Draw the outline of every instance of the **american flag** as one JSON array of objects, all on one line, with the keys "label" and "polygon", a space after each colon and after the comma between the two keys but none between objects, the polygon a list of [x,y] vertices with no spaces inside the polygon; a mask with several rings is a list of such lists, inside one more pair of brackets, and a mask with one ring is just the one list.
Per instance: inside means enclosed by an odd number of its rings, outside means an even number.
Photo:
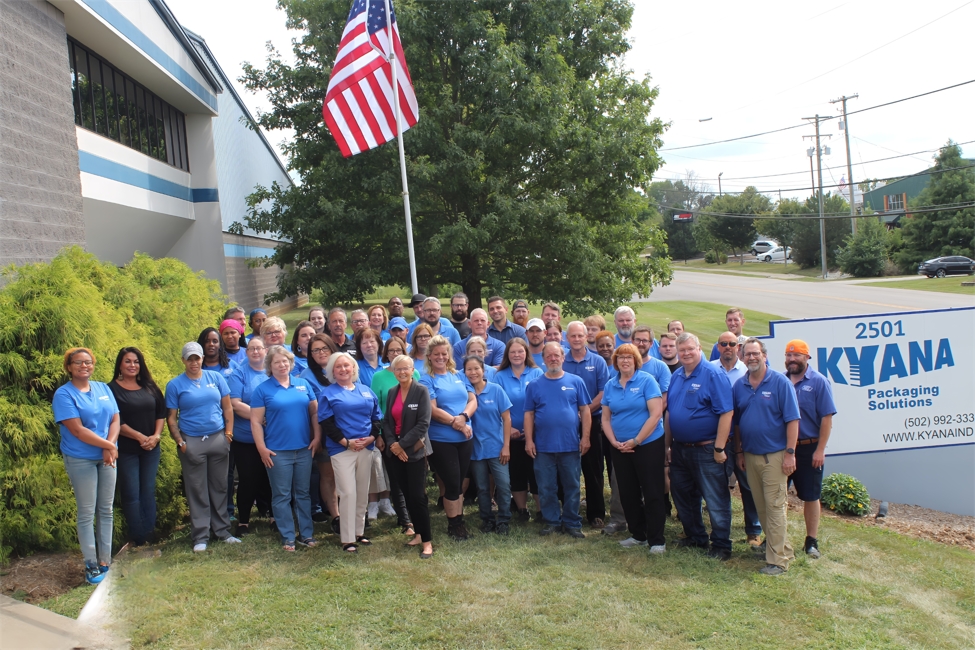
[{"label": "american flag", "polygon": [[[390,45],[385,0],[354,0],[340,44],[338,54],[331,75],[323,107],[323,117],[344,156],[349,157],[365,150],[374,148],[396,138],[396,116],[393,103],[391,67],[389,60]],[[397,67],[398,97],[404,132],[418,121],[418,107],[405,59],[391,0],[393,50]]]}]

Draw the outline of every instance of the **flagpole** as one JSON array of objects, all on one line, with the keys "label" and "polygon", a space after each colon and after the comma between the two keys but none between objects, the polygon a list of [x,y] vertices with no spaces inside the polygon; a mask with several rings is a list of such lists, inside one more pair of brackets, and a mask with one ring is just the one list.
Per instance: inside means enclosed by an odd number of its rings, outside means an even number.
[{"label": "flagpole", "polygon": [[394,109],[396,117],[396,125],[402,186],[402,193],[404,204],[412,293],[417,295],[418,287],[412,228],[411,212],[407,177],[405,163],[405,154],[401,121],[402,121],[400,102],[398,94],[397,68],[392,26],[392,16],[390,8],[390,0],[385,0],[389,47],[389,59],[391,70]]}]

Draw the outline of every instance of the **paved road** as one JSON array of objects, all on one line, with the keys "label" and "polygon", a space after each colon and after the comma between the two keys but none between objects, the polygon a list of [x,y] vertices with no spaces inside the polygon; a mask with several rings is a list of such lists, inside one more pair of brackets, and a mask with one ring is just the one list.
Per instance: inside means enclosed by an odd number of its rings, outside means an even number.
[{"label": "paved road", "polygon": [[675,270],[673,282],[669,286],[656,288],[651,296],[641,302],[678,301],[713,302],[780,315],[785,318],[795,319],[975,306],[975,297],[935,292],[857,285],[842,281],[834,281],[822,283],[783,280],[761,277],[747,277],[701,272]]}]

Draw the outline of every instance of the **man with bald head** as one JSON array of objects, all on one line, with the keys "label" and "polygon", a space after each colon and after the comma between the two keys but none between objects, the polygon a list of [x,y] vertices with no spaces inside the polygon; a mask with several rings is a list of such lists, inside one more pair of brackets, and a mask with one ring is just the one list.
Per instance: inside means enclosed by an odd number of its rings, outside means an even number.
[{"label": "man with bald head", "polygon": [[500,364],[505,350],[505,344],[488,334],[488,328],[490,323],[488,315],[485,310],[478,308],[471,312],[468,320],[470,335],[455,345],[453,349],[456,364],[459,368],[463,368],[463,360],[466,354],[466,346],[471,336],[478,336],[485,340],[487,348],[484,364],[490,366],[496,366]]}]

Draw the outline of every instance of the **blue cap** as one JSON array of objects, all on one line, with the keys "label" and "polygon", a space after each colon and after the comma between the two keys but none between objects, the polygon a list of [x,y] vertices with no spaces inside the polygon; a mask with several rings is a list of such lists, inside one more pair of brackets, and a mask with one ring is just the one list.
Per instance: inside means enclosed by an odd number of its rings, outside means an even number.
[{"label": "blue cap", "polygon": [[391,331],[394,329],[408,329],[408,327],[406,319],[402,317],[395,317],[390,319],[388,327],[389,331]]}]

